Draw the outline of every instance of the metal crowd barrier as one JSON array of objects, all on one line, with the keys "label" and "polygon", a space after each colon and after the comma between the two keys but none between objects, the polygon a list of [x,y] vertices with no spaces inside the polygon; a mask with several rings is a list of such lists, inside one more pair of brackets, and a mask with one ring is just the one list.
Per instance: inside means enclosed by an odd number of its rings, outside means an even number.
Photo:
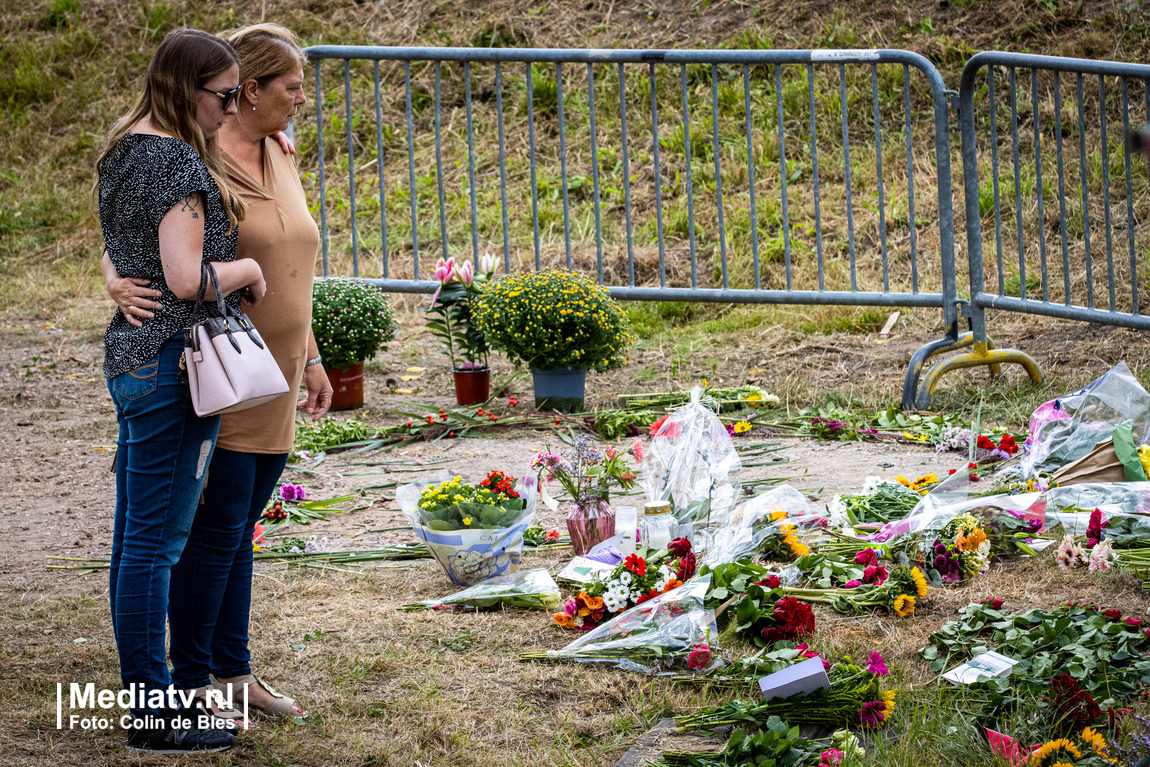
[{"label": "metal crowd barrier", "polygon": [[[986,310],[991,309],[1135,328],[1150,328],[1150,316],[1139,311],[1139,256],[1136,241],[1135,199],[1148,188],[1137,176],[1145,176],[1145,165],[1132,156],[1124,138],[1132,125],[1147,120],[1150,113],[1150,66],[999,52],[983,52],[972,57],[963,70],[959,106],[971,296],[969,307],[974,339],[972,351],[945,360],[930,371],[917,395],[917,404],[924,408],[940,378],[953,369],[1009,362],[1022,364],[1035,382],[1043,381],[1036,362],[1018,350],[994,349],[987,339]],[[990,164],[979,160],[979,139],[989,133]],[[982,222],[993,219],[993,242],[983,237]],[[1054,158],[1042,149],[1054,143]],[[1112,163],[1120,155],[1121,167]]]},{"label": "metal crowd barrier", "polygon": [[[1042,300],[1033,295],[1032,246],[1024,239],[1022,183],[1013,183],[1015,206],[1001,193],[995,66],[1009,68],[1013,179],[1021,178],[1016,68],[1031,67],[1033,103],[1045,108],[1036,78],[1040,72],[1078,72],[1079,142],[1083,148],[1082,75],[1119,75],[1124,106],[1130,77],[1145,83],[1148,67],[995,53],[975,55],[964,72],[960,102],[971,300],[958,298],[955,259],[948,91],[934,65],[916,53],[894,50],[576,50],[316,46],[307,50],[315,75],[315,136],[324,275],[350,273],[394,292],[431,292],[433,258],[477,259],[486,251],[501,255],[504,272],[561,267],[589,273],[619,299],[940,308],[946,336],[917,350],[907,370],[902,406],[926,408],[941,375],[957,368],[1018,362],[1039,382],[1038,366],[1020,351],[996,349],[986,333],[985,309],[995,308],[1145,328],[1134,284],[1131,308],[1117,301],[1109,204],[1104,204],[1110,301],[1100,306],[1088,279],[1086,307],[1071,303],[1067,214],[1060,210],[1064,303],[1054,302],[1046,262],[1044,192],[1037,201]],[[981,223],[992,195],[980,193],[976,140],[988,120],[975,118],[976,74],[987,66],[996,261],[984,265]],[[1021,296],[1007,295],[1012,284],[1002,222],[1013,217],[1017,226]],[[915,198],[915,179],[937,173],[937,199]],[[936,363],[919,385],[919,376],[931,356],[971,346],[971,351]],[[1038,191],[1042,189],[1042,129],[1033,121]],[[1061,123],[1057,127],[1059,204],[1065,206]],[[1130,154],[1125,156],[1127,222],[1133,221]],[[984,269],[997,265],[997,292],[985,290]],[[1089,211],[1083,245],[1087,273],[1092,266]],[[1131,273],[1136,274],[1133,226],[1127,224]],[[1109,166],[1104,162],[1102,201],[1110,201]],[[1088,207],[1088,174],[1083,170],[1082,206]],[[971,332],[958,329],[963,315],[971,319]],[[1100,126],[1106,147],[1106,109]]]}]

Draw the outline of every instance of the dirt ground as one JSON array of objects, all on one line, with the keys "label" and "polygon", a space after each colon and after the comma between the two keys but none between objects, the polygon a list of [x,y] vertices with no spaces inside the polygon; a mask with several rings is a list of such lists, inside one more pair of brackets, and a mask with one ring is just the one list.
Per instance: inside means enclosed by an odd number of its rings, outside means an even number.
[{"label": "dirt ground", "polygon": [[[6,492],[0,498],[0,514],[9,520],[8,545],[0,548],[0,583],[29,584],[46,580],[64,590],[78,583],[68,572],[46,570],[47,556],[105,557],[110,545],[114,495],[113,458],[116,428],[115,414],[101,374],[103,302],[87,301],[60,311],[45,309],[40,317],[8,322],[0,333],[0,422],[8,439]],[[802,337],[777,324],[766,323],[706,353],[720,365],[714,372],[701,366],[696,374],[719,386],[755,382],[784,397],[783,407],[810,404],[789,402],[790,392],[855,391],[874,397],[875,388],[897,402],[905,361],[916,347],[933,337],[929,329],[910,327],[883,340],[873,333]],[[825,443],[755,433],[753,438],[779,440],[778,464],[744,470],[742,480],[785,477],[817,501],[828,502],[836,492],[856,492],[869,474],[890,478],[902,473],[926,473],[951,468],[958,459],[908,445]],[[380,427],[402,420],[389,410],[412,400],[449,407],[449,381],[443,357],[427,341],[412,308],[400,306],[401,334],[368,370],[365,409],[348,414]],[[1034,321],[996,328],[999,346],[1014,344],[1036,356],[1050,380],[1067,379],[1072,386],[1094,377],[1122,358],[1138,373],[1146,350],[1135,333],[1118,329]],[[449,458],[441,470],[475,480],[490,467],[522,467],[552,434],[517,432],[484,438],[414,445],[398,454],[414,463]],[[588,407],[610,407],[616,394],[637,389],[628,377],[637,368],[654,369],[653,377],[637,386],[648,391],[683,388],[692,371],[671,370],[663,337],[638,347],[629,368],[588,378]],[[404,521],[395,504],[378,493],[368,493],[359,510],[306,530],[352,548],[411,539],[406,533],[347,535],[365,528],[399,527]],[[412,472],[365,474],[371,467],[346,467],[342,464],[372,459],[331,457],[310,474],[289,470],[284,477],[307,486],[310,498],[332,497],[390,481],[426,481],[439,472]],[[968,397],[985,384],[982,371],[946,378],[939,400]],[[529,376],[520,376],[508,388],[524,403],[531,401]],[[1007,370],[1007,384],[996,385],[1006,398],[1015,394],[1004,387],[1022,380],[1020,369]],[[541,524],[559,525],[559,514],[543,509]],[[402,380],[410,368],[423,368],[411,381]]]},{"label": "dirt ground", "polygon": [[[7,491],[0,498],[0,514],[9,519],[7,546],[0,548],[0,583],[27,584],[47,580],[56,588],[70,589],[78,582],[69,572],[45,570],[47,556],[102,557],[109,552],[115,491],[111,469],[116,435],[115,415],[101,372],[103,354],[99,328],[80,325],[79,316],[100,314],[96,303],[58,318],[0,332],[0,420],[9,439]],[[900,473],[926,473],[951,468],[958,459],[907,445],[823,443],[779,436],[778,464],[744,470],[742,480],[785,477],[817,501],[829,502],[835,493],[857,491],[869,474],[892,478]],[[901,374],[897,361],[920,341],[908,335],[885,345],[867,344],[866,337],[843,337],[797,343],[767,327],[730,352],[730,364],[710,379],[717,385],[735,385],[751,366],[770,366],[772,376],[802,376],[820,380],[882,378],[896,382]],[[443,393],[449,383],[440,356],[419,342],[418,329],[406,331],[380,359],[379,369],[368,374],[365,409],[351,414],[373,425],[392,424],[401,419],[386,410],[411,400],[450,405]],[[419,444],[398,453],[413,464],[450,459],[440,469],[475,480],[493,466],[521,468],[552,434],[521,432],[487,438]],[[327,537],[331,546],[353,548],[411,539],[406,533],[366,534],[348,540],[350,532],[400,526],[404,520],[393,502],[380,500],[381,493],[370,493],[358,503],[362,508],[305,531]],[[426,481],[439,472],[389,473],[390,466],[368,476],[369,467],[342,465],[372,458],[331,457],[311,473],[289,470],[284,478],[306,485],[310,498],[334,497],[367,485],[395,481]],[[627,385],[624,372],[591,377],[589,403],[602,405]],[[525,402],[530,400],[530,380],[523,376],[510,387]],[[425,372],[412,382],[397,381],[408,367],[425,367]],[[640,349],[638,363],[663,357],[661,348]],[[560,514],[543,509],[541,524],[559,525]],[[394,392],[394,388],[412,386],[411,395]],[[777,438],[754,433],[757,440]],[[645,383],[652,391],[660,384]]]},{"label": "dirt ground", "polygon": [[[311,715],[306,726],[264,723],[221,761],[204,758],[179,763],[258,765],[553,765],[612,764],[662,717],[715,702],[714,693],[659,683],[618,671],[520,663],[519,653],[560,647],[571,638],[539,614],[520,611],[475,615],[401,612],[400,605],[454,591],[433,561],[381,565],[362,574],[285,571],[261,562],[254,588],[252,651],[264,676],[307,703]],[[6,627],[0,660],[5,672],[0,682],[0,763],[34,766],[164,764],[125,753],[118,731],[58,731],[55,727],[55,684],[68,678],[117,685],[116,653],[107,616],[105,570],[77,578],[73,571],[47,569],[47,556],[102,557],[109,552],[114,494],[109,447],[115,442],[116,422],[101,373],[103,305],[94,302],[30,317],[9,317],[0,338],[0,422],[8,439],[6,492],[0,497],[0,514],[8,520],[6,545],[0,548],[0,620]],[[717,337],[718,365],[671,369],[663,336],[637,349],[630,368],[655,371],[639,383],[628,370],[590,378],[591,405],[606,406],[617,392],[682,388],[705,374],[720,386],[756,381],[794,407],[812,403],[810,392],[854,392],[870,402],[895,401],[909,352],[931,337],[929,330],[904,328],[887,343],[864,333],[805,338],[768,321],[736,338]],[[965,588],[940,591],[910,619],[895,621],[885,616],[843,616],[818,607],[818,646],[835,655],[882,647],[896,667],[900,685],[929,685],[931,677],[914,655],[928,634],[969,601],[993,592],[1018,606],[1054,606],[1066,598],[1093,599],[1142,615],[1148,603],[1134,578],[1102,580],[1059,571],[1045,559],[993,570]],[[408,464],[399,472],[363,465],[373,457],[331,456],[311,472],[289,471],[285,478],[305,485],[311,498],[324,498],[391,481],[429,481],[441,469],[473,479],[493,467],[520,468],[554,433],[520,431],[483,439],[446,440],[396,451]],[[823,443],[756,432],[751,439],[778,442],[777,462],[744,470],[743,481],[783,477],[818,501],[860,488],[868,474],[888,477],[946,471],[961,459],[906,445]],[[401,308],[401,335],[368,371],[367,407],[352,414],[375,426],[398,422],[388,408],[411,399],[448,406],[446,366],[418,328],[414,312]],[[1034,325],[999,332],[999,344],[1026,343],[1058,385],[1089,380],[1126,355],[1138,371],[1142,349],[1135,336],[1121,331]],[[331,549],[374,548],[385,542],[414,540],[408,531],[363,532],[405,525],[388,489],[362,492],[355,510],[297,532],[327,537]],[[985,387],[983,372],[954,379],[939,396],[965,401]],[[1025,389],[1014,372],[991,395],[1032,400],[1046,394]],[[571,554],[564,551],[531,555],[525,563],[558,572]],[[561,513],[540,508],[539,523],[561,526]],[[510,385],[523,403],[531,400],[528,379]],[[411,469],[447,458],[433,473]]]}]

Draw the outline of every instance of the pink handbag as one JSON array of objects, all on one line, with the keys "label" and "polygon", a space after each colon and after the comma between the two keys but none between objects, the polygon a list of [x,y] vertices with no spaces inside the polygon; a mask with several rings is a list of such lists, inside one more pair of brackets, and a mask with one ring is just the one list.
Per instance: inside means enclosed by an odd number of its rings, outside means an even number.
[{"label": "pink handbag", "polygon": [[[203,417],[241,410],[256,406],[288,393],[289,387],[278,365],[254,326],[244,313],[233,309],[224,302],[216,272],[210,263],[204,263],[192,326],[184,330],[184,355],[193,406],[197,415]],[[207,282],[210,276],[216,296],[215,307],[204,301]]]}]

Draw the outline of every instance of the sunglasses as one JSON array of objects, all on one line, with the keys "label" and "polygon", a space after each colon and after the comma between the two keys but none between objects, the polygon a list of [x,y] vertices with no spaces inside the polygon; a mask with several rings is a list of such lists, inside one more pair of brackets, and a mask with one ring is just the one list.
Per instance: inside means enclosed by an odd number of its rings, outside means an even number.
[{"label": "sunglasses", "polygon": [[231,104],[235,101],[241,88],[237,87],[224,92],[218,92],[199,85],[199,89],[213,94],[222,100],[221,110],[226,111]]}]

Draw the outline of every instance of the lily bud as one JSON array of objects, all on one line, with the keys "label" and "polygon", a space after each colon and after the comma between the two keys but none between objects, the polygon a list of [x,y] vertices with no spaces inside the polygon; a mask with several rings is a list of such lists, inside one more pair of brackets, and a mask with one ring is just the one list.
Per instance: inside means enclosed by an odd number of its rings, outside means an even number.
[{"label": "lily bud", "polygon": [[437,262],[435,269],[435,277],[441,284],[445,284],[449,282],[453,279],[453,274],[455,270],[455,261],[453,257],[447,260],[440,258]]},{"label": "lily bud", "polygon": [[469,287],[474,283],[475,277],[472,265],[470,261],[465,261],[460,265],[456,265],[454,270],[456,277],[464,286]]},{"label": "lily bud", "polygon": [[488,253],[481,256],[479,270],[482,275],[489,277],[494,274],[499,262],[499,258]]}]

